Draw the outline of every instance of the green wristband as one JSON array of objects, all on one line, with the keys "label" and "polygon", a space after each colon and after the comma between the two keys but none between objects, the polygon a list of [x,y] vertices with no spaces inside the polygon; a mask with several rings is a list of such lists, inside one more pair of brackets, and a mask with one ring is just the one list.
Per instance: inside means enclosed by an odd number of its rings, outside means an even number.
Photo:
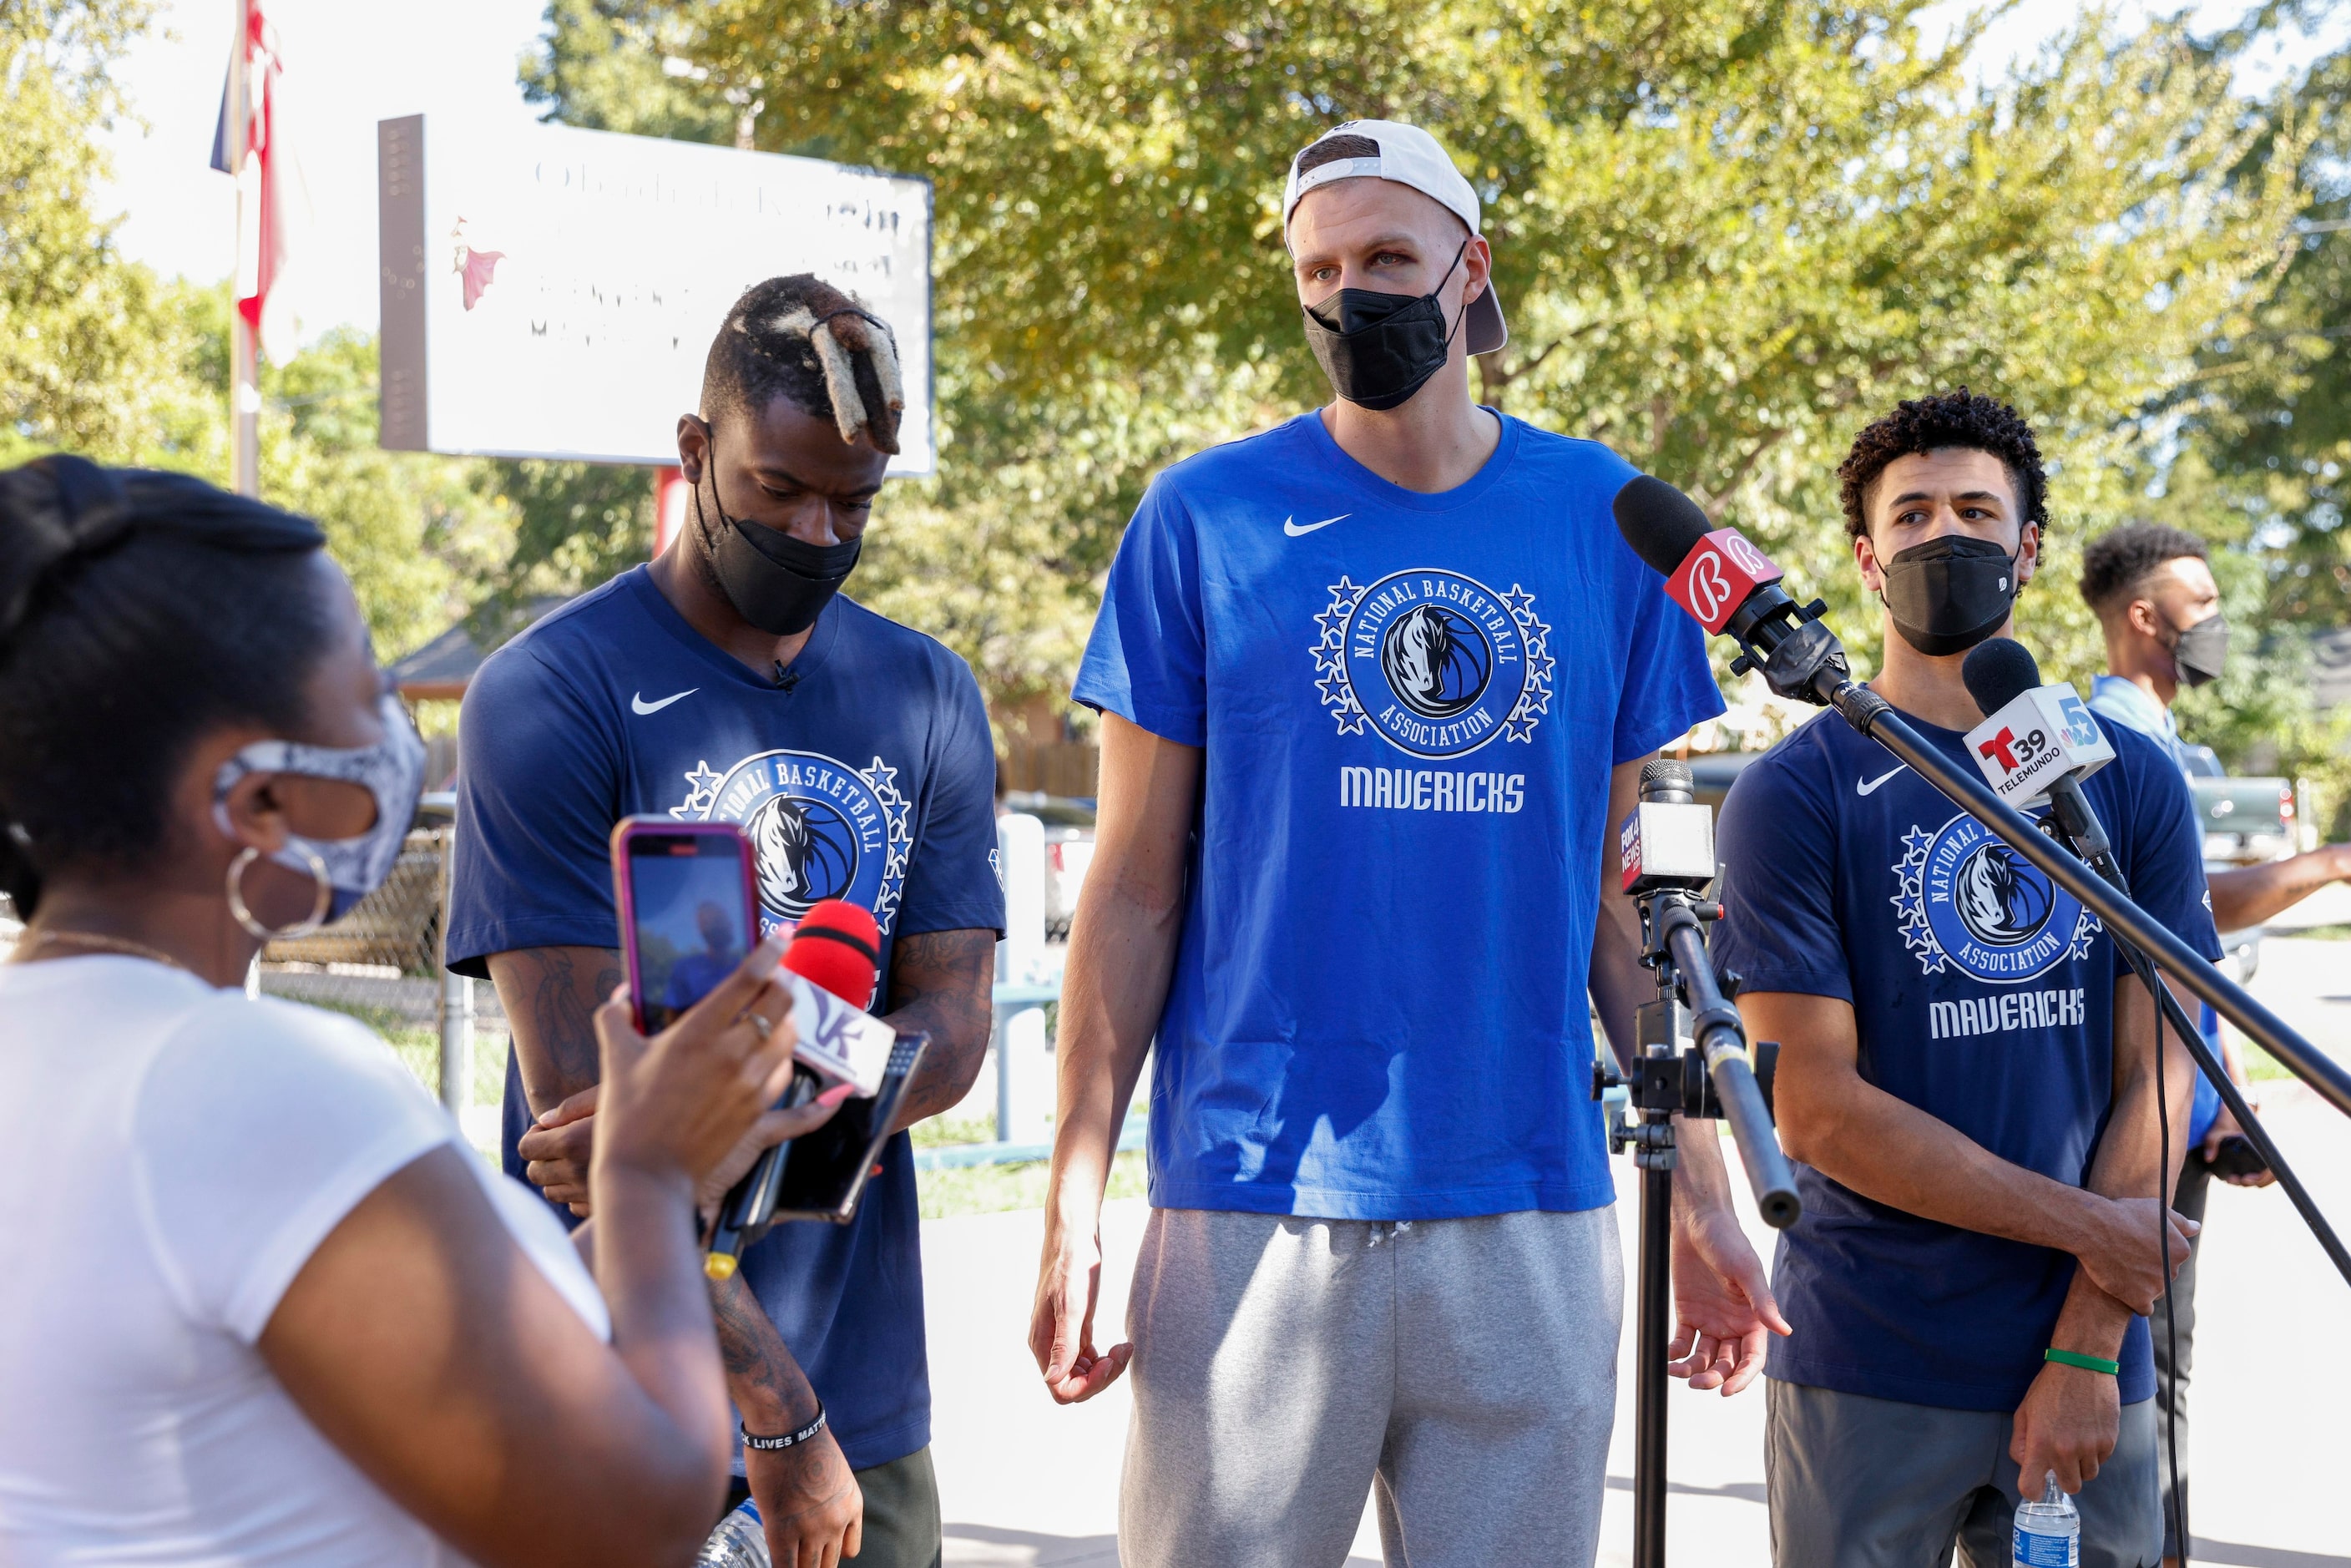
[{"label": "green wristband", "polygon": [[2119,1376],[2119,1362],[2051,1347],[2044,1351],[2044,1360],[2112,1376]]}]

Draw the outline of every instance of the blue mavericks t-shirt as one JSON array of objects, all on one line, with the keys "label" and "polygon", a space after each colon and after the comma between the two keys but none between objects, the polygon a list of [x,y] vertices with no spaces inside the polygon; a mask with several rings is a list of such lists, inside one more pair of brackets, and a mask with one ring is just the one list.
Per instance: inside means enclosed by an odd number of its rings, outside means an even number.
[{"label": "blue mavericks t-shirt", "polygon": [[1498,448],[1473,479],[1446,494],[1417,494],[1380,478],[1340,450],[1315,413],[1176,465],[1155,481],[1122,541],[1074,696],[1206,755],[1179,950],[1156,1041],[1150,1117],[1150,1196],[1155,1206],[1366,1219],[1403,1219],[1598,1207],[1614,1197],[1592,1080],[1586,987],[1611,765],[1646,755],[1723,709],[1698,632],[1619,537],[1609,504],[1635,471],[1608,449],[1503,419]]},{"label": "blue mavericks t-shirt", "polygon": [[[455,969],[481,977],[488,954],[554,946],[618,946],[608,838],[618,819],[633,813],[741,822],[755,844],[765,923],[796,918],[814,901],[839,896],[872,909],[883,934],[882,975],[898,935],[1003,926],[1003,895],[995,869],[994,751],[980,695],[965,663],[934,641],[839,597],[827,607],[781,690],[695,632],[639,567],[548,616],[486,661],[465,697],[448,954]],[[788,1223],[744,1254],[741,1270],[817,1391],[852,1469],[888,1463],[926,1445],[929,1416],[915,1185],[908,1138],[898,1135],[852,1224]],[[508,1174],[523,1174],[514,1149],[531,1115],[510,1058],[502,1140]]]},{"label": "blue mavericks t-shirt", "polygon": [[[1722,810],[1718,840],[1725,869],[1713,952],[1750,993],[1790,992],[1837,998],[1853,1005],[1858,1030],[1858,1071],[1867,1082],[1942,1121],[2000,1158],[2073,1186],[2084,1185],[2113,1100],[2112,1011],[2118,961],[2098,919],[1879,746],[1829,714],[1811,720],[1740,777]],[[2070,1254],[1950,1227],[1867,1198],[1801,1163],[1794,1167],[1804,1213],[1780,1240],[1773,1288],[1794,1334],[1772,1346],[1767,1373],[1782,1381],[1927,1406],[2012,1411],[2037,1374],[2076,1265]],[[2104,727],[2117,756],[2084,783],[2139,905],[2199,953],[2217,954],[2200,862],[2200,840],[2182,777],[2158,747],[2116,725]],[[2129,1404],[2153,1396],[2147,1322],[2135,1319],[2123,1344],[2120,1399]],[[1960,734],[1910,718],[1911,726],[1960,768],[1974,771]]]}]

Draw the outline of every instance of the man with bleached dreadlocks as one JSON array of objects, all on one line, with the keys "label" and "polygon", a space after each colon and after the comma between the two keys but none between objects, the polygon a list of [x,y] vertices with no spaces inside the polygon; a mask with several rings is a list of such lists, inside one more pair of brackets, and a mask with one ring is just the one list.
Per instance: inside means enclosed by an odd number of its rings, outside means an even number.
[{"label": "man with bleached dreadlocks", "polygon": [[851,1225],[783,1225],[745,1251],[738,1273],[713,1290],[732,1395],[748,1438],[733,1499],[756,1498],[776,1563],[917,1568],[941,1561],[941,1527],[932,1469],[915,1189],[905,1125],[958,1103],[976,1077],[989,1030],[992,958],[1004,904],[994,871],[993,743],[976,681],[958,656],[838,593],[856,564],[905,402],[890,327],[834,287],[805,274],[756,285],[730,310],[709,350],[698,413],[680,417],[676,444],[692,499],[687,522],[660,558],[560,608],[489,658],[471,686],[461,720],[460,838],[448,939],[453,967],[494,979],[513,1029],[502,1134],[507,1167],[582,1215],[599,1054],[590,1016],[622,979],[606,841],[621,817],[647,813],[743,823],[756,849],[764,925],[797,920],[816,901],[841,897],[872,910],[883,936],[875,1012],[932,1041],[899,1110],[900,1127]]}]

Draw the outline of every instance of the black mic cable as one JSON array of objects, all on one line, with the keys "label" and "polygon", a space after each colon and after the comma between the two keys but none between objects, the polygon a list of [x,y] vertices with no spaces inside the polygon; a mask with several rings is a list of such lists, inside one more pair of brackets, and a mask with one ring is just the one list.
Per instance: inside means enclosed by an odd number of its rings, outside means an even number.
[{"label": "black mic cable", "polygon": [[[2177,1413],[2179,1366],[2174,1290],[2176,1276],[2168,1253],[2173,1177],[2168,1151],[2168,1123],[2165,1029],[2170,992],[2158,967],[2117,933],[2108,932],[2116,950],[2147,987],[2154,1011],[2156,1084],[2158,1114],[2158,1221],[2167,1353],[2173,1385],[2164,1410],[2170,1510],[2182,1563],[2189,1558],[2186,1518],[2178,1467]],[[2061,842],[2126,898],[2131,896],[2126,875],[2113,855],[2111,841],[2074,773],[2062,774],[2047,786],[2052,823]],[[1978,645],[1963,663],[1962,676],[1971,698],[1988,717],[2041,684],[2037,663],[2021,642],[1997,637]]]}]

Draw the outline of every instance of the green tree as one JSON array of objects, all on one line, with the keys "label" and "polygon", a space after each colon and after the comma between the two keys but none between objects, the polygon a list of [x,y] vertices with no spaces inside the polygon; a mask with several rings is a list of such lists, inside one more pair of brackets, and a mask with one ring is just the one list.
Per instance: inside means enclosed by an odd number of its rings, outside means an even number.
[{"label": "green tree", "polygon": [[[1410,118],[1438,132],[1486,200],[1514,342],[1479,367],[1485,394],[1544,426],[1602,438],[1742,522],[1832,596],[1865,664],[1876,632],[1852,584],[1828,475],[1855,425],[1901,395],[1965,382],[2012,399],[2050,433],[2063,525],[2052,538],[2061,575],[2082,532],[2129,504],[2125,474],[2144,443],[2140,415],[2193,376],[2199,346],[2244,324],[2297,202],[2291,158],[2244,174],[2249,151],[2273,129],[2228,93],[2227,61],[2166,25],[2126,37],[2097,15],[1992,89],[1970,89],[1957,68],[1975,34],[1923,51],[1912,0],[1863,11],[1818,0],[1640,0],[1602,8],[1497,0],[1301,8],[1260,1],[802,5],[794,0],[726,0],[710,5],[629,7],[638,36],[660,39],[662,96],[636,120],[616,68],[593,80],[539,75],[552,115],[643,130],[684,90],[748,115],[756,144],[928,174],[935,183],[942,476],[893,494],[876,537],[879,574],[921,624],[939,621],[1000,692],[1063,679],[1098,576],[1149,473],[1192,446],[1246,431],[1327,395],[1302,346],[1280,231],[1278,192],[1288,154],[1343,117]],[[2076,674],[2091,653],[2087,614],[2053,591],[2043,601],[2053,666]],[[554,58],[575,23],[556,5]]]}]

